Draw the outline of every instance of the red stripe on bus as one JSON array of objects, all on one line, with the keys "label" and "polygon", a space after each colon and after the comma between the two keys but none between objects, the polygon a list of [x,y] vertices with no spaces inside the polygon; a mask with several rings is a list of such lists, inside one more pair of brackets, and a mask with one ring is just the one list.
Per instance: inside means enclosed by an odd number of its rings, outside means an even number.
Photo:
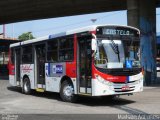
[{"label": "red stripe on bus", "polygon": [[77,37],[75,33],[74,38],[74,58],[73,62],[66,62],[66,75],[70,77],[75,78],[77,77],[77,70],[76,72],[77,65],[77,61],[76,63],[77,59]]},{"label": "red stripe on bus", "polygon": [[93,73],[92,77],[95,78],[97,77],[94,75],[98,75],[104,79],[112,82],[125,82],[127,78],[127,76],[115,76],[103,73],[97,70],[93,64],[92,65],[92,71],[93,69],[92,75]]}]

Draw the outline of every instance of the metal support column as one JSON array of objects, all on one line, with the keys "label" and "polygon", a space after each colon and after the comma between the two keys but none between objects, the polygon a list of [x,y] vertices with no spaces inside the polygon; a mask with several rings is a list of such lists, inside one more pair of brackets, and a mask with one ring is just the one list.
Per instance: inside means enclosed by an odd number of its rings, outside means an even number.
[{"label": "metal support column", "polygon": [[145,73],[145,77],[144,82],[145,80],[145,85],[151,85],[152,83],[156,83],[156,45],[156,4],[155,0],[151,1],[152,0],[128,0],[127,2],[127,6],[128,12],[127,10],[128,20],[128,25],[132,26],[137,27],[140,29],[141,33],[141,47],[142,57],[141,61],[143,68],[144,66]]}]

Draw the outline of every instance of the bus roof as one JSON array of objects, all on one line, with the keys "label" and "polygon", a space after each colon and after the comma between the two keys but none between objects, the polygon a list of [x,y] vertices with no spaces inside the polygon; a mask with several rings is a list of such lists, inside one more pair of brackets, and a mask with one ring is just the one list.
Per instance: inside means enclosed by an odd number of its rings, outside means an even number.
[{"label": "bus roof", "polygon": [[93,31],[96,30],[97,27],[106,26],[114,26],[125,27],[134,29],[138,31],[140,30],[134,27],[121,25],[114,25],[108,24],[110,25],[106,24],[101,24],[103,25],[94,25],[80,28],[66,31],[67,32],[62,32],[46,36],[34,39],[24,41],[17,43],[11,44],[10,47],[16,47],[16,46],[28,44],[37,42],[42,41],[49,39],[51,39],[64,36],[67,35],[71,35],[77,33],[85,32],[89,31]]}]

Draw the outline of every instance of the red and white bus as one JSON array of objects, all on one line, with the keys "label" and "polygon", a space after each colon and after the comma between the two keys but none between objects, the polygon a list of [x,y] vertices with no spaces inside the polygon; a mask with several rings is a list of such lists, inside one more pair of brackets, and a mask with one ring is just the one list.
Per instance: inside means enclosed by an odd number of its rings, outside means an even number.
[{"label": "red and white bus", "polygon": [[143,74],[140,63],[140,31],[137,29],[129,26],[109,25],[95,25],[88,27],[72,30],[57,34],[55,34],[40,38],[21,42],[10,45],[10,50],[9,79],[11,86],[17,86],[22,87],[22,92],[26,94],[30,94],[33,89],[40,92],[48,91],[53,92],[59,92],[63,101],[72,102],[76,101],[77,95],[100,96],[118,95],[131,94],[135,92],[139,92],[143,90]]}]

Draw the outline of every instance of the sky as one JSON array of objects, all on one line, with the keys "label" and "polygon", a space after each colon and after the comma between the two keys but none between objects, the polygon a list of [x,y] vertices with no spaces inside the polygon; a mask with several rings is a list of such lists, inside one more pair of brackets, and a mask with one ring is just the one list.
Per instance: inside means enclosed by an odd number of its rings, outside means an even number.
[{"label": "sky", "polygon": [[[38,37],[40,37],[56,33],[63,32],[67,30],[75,29],[76,28],[83,27],[95,24],[112,24],[127,25],[127,12],[125,9],[124,11],[106,12],[102,13],[88,14],[84,15],[72,16],[63,17],[46,19],[36,20],[21,22],[7,24],[5,25],[6,31],[6,35],[7,37],[16,38],[23,33],[28,32],[32,32],[33,36],[37,38]],[[157,24],[156,26],[158,34],[160,34],[160,8],[157,8],[156,11],[156,18]],[[1,24],[0,29],[0,33],[4,32],[3,31],[3,28]],[[96,19],[96,20],[93,24],[92,19]]]}]

